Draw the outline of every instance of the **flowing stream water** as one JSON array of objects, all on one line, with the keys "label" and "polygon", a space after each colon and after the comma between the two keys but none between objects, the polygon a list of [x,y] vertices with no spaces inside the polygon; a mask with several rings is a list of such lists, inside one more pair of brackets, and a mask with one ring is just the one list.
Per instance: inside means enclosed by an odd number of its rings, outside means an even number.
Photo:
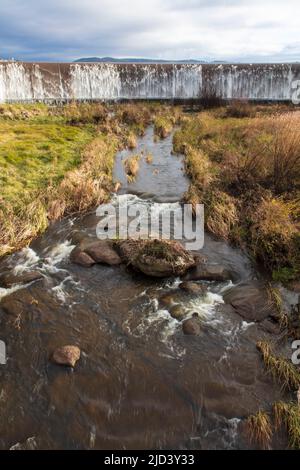
[{"label": "flowing stream water", "polygon": [[[131,272],[124,266],[113,267],[102,265],[84,268],[71,263],[68,257],[74,245],[72,241],[79,234],[94,235],[98,217],[92,212],[79,218],[68,218],[54,224],[29,247],[6,258],[0,265],[0,274],[8,268],[16,272],[39,270],[45,279],[26,285],[0,290],[2,301],[10,295],[21,313],[17,317],[9,315],[0,308],[0,337],[7,345],[7,364],[0,367],[0,448],[7,449],[19,443],[39,449],[147,449],[156,448],[179,449],[236,449],[250,446],[243,433],[243,421],[249,414],[267,406],[280,397],[281,392],[266,375],[255,346],[257,340],[268,335],[256,324],[247,322],[226,307],[222,295],[232,284],[259,276],[246,256],[240,251],[206,234],[204,247],[201,253],[207,255],[211,262],[221,263],[235,275],[231,282],[208,282],[207,296],[188,298],[178,290],[179,279],[156,280]],[[134,151],[122,151],[116,155],[115,178],[122,182],[122,188],[112,201],[142,202],[146,204],[177,204],[189,184],[183,170],[182,156],[172,155],[172,137],[154,142],[153,129],[149,128]],[[197,311],[203,324],[200,336],[187,336],[183,334],[180,322],[171,317],[167,309],[158,302],[162,293],[171,293],[186,309],[188,316]],[[74,371],[52,364],[48,357],[56,347],[65,344],[78,344],[83,354]],[[129,185],[125,176],[123,161],[129,154],[142,154],[137,179]],[[153,163],[147,163],[144,157],[151,152]]]}]

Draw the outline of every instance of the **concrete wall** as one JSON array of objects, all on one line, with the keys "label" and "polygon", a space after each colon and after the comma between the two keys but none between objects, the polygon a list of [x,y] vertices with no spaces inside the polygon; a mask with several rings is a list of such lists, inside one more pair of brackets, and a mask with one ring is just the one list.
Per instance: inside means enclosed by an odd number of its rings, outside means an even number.
[{"label": "concrete wall", "polygon": [[293,92],[292,85],[296,80],[300,80],[300,64],[241,64],[237,65],[229,64],[220,65],[210,64],[137,64],[81,63],[38,63],[0,62],[0,102],[47,101],[86,100],[150,99],[196,99],[215,95],[225,99],[280,100],[291,100]]}]

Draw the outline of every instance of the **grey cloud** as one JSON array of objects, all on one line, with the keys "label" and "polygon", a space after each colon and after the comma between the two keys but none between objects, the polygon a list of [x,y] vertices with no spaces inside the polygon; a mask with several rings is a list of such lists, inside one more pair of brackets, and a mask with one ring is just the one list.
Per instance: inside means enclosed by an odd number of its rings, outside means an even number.
[{"label": "grey cloud", "polygon": [[79,57],[92,55],[137,56],[178,59],[183,58],[215,58],[229,60],[283,60],[297,60],[300,55],[300,45],[298,39],[298,21],[300,8],[298,0],[250,0],[84,0],[9,0],[0,0],[0,56],[14,56],[19,59],[32,60],[72,60]]}]

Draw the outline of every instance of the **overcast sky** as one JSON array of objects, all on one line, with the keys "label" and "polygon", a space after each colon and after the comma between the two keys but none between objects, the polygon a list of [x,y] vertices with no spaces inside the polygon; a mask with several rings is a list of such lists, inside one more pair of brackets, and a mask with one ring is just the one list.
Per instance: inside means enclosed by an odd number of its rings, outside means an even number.
[{"label": "overcast sky", "polygon": [[300,60],[300,0],[294,0],[48,0],[0,0],[0,57],[12,57],[25,60],[71,61],[77,58],[93,56],[137,57],[168,59],[212,59],[242,61],[291,61]]}]

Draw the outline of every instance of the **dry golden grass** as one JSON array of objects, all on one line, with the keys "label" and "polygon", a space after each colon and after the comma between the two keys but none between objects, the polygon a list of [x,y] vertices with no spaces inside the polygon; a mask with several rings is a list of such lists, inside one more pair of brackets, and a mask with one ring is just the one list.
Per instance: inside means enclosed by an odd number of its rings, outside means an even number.
[{"label": "dry golden grass", "polygon": [[162,139],[166,138],[172,131],[175,124],[175,120],[171,117],[167,116],[167,117],[162,115],[161,117],[160,115],[155,118],[154,123],[154,134]]},{"label": "dry golden grass", "polygon": [[274,139],[272,143],[270,151],[273,162],[273,182],[276,192],[280,193],[293,187],[294,184],[300,182],[300,112],[295,113],[290,113],[271,119],[271,124],[274,134]]},{"label": "dry golden grass", "polygon": [[206,222],[208,229],[217,236],[225,239],[229,239],[231,233],[234,227],[238,221],[238,212],[236,206],[236,202],[234,198],[224,192],[218,191],[214,191],[209,205],[210,205]]},{"label": "dry golden grass", "polygon": [[289,446],[294,449],[300,449],[300,407],[298,403],[292,403],[276,402],[273,406],[274,415],[275,419],[275,426],[278,431],[283,425],[287,432],[289,440]]},{"label": "dry golden grass", "polygon": [[251,256],[264,265],[276,280],[285,280],[297,279],[300,274],[300,164],[300,133],[299,112],[287,112],[288,107],[268,106],[252,107],[244,112],[244,103],[234,103],[228,108],[221,108],[203,112],[183,118],[180,129],[175,132],[173,139],[174,151],[184,153],[187,172],[191,179],[191,186],[186,196],[188,202],[205,204],[206,228],[216,235],[248,248]]},{"label": "dry golden grass", "polygon": [[41,196],[31,201],[27,200],[23,200],[21,205],[17,208],[9,203],[5,204],[4,209],[0,210],[0,256],[2,256],[15,250],[15,249],[25,245],[31,241],[35,237],[41,233],[46,229],[48,224],[46,207],[45,202]]},{"label": "dry golden grass", "polygon": [[250,228],[250,247],[253,254],[256,258],[263,262],[265,266],[270,268],[271,270],[288,264],[292,258],[296,263],[296,256],[292,253],[295,249],[294,244],[294,239],[298,233],[297,226],[293,219],[293,204],[280,198],[269,196],[263,198],[247,212],[248,219],[251,223]]},{"label": "dry golden grass", "polygon": [[241,118],[254,117],[256,113],[256,108],[248,102],[244,100],[234,100],[230,105],[226,107],[225,115],[228,117],[237,118]]},{"label": "dry golden grass", "polygon": [[136,135],[131,132],[128,136],[127,139],[127,147],[132,150],[137,147],[137,139]]},{"label": "dry golden grass", "polygon": [[[112,187],[112,172],[114,161],[114,156],[117,146],[117,141],[111,136],[108,138],[102,136],[94,139],[85,149],[82,156],[82,164],[77,168],[67,174],[55,191],[57,198],[50,201],[48,215],[51,220],[58,218],[65,214],[69,214],[84,211],[105,201]],[[50,195],[49,199],[52,199]]]},{"label": "dry golden grass", "polygon": [[198,151],[190,147],[188,147],[185,152],[186,157],[185,160],[186,173],[190,176],[194,184],[202,191],[208,188],[212,183],[216,181],[216,170],[208,157],[203,151],[199,150]]},{"label": "dry golden grass", "polygon": [[278,357],[273,354],[271,346],[266,342],[261,341],[257,343],[257,349],[261,352],[263,359],[265,365],[267,370],[271,375],[274,379],[278,380],[282,387],[292,390],[297,390],[300,385],[300,373],[294,365],[288,360],[282,357]]},{"label": "dry golden grass", "polygon": [[[92,123],[93,124],[98,124],[104,122],[107,118],[108,113],[106,106],[100,103],[83,103],[73,102],[68,104],[61,109],[61,114],[63,114],[67,122],[72,125],[80,125]],[[56,113],[60,113],[60,109],[56,109]]]},{"label": "dry golden grass", "polygon": [[147,126],[151,124],[153,120],[153,111],[149,105],[141,103],[136,103],[132,104],[120,104],[116,110],[116,120],[122,124],[130,128],[134,133],[139,135],[143,135]]},{"label": "dry golden grass", "polygon": [[270,419],[269,414],[263,411],[259,411],[257,414],[249,416],[246,421],[247,431],[249,438],[251,442],[256,444],[263,449],[269,449],[271,444],[272,436],[272,428]]}]

